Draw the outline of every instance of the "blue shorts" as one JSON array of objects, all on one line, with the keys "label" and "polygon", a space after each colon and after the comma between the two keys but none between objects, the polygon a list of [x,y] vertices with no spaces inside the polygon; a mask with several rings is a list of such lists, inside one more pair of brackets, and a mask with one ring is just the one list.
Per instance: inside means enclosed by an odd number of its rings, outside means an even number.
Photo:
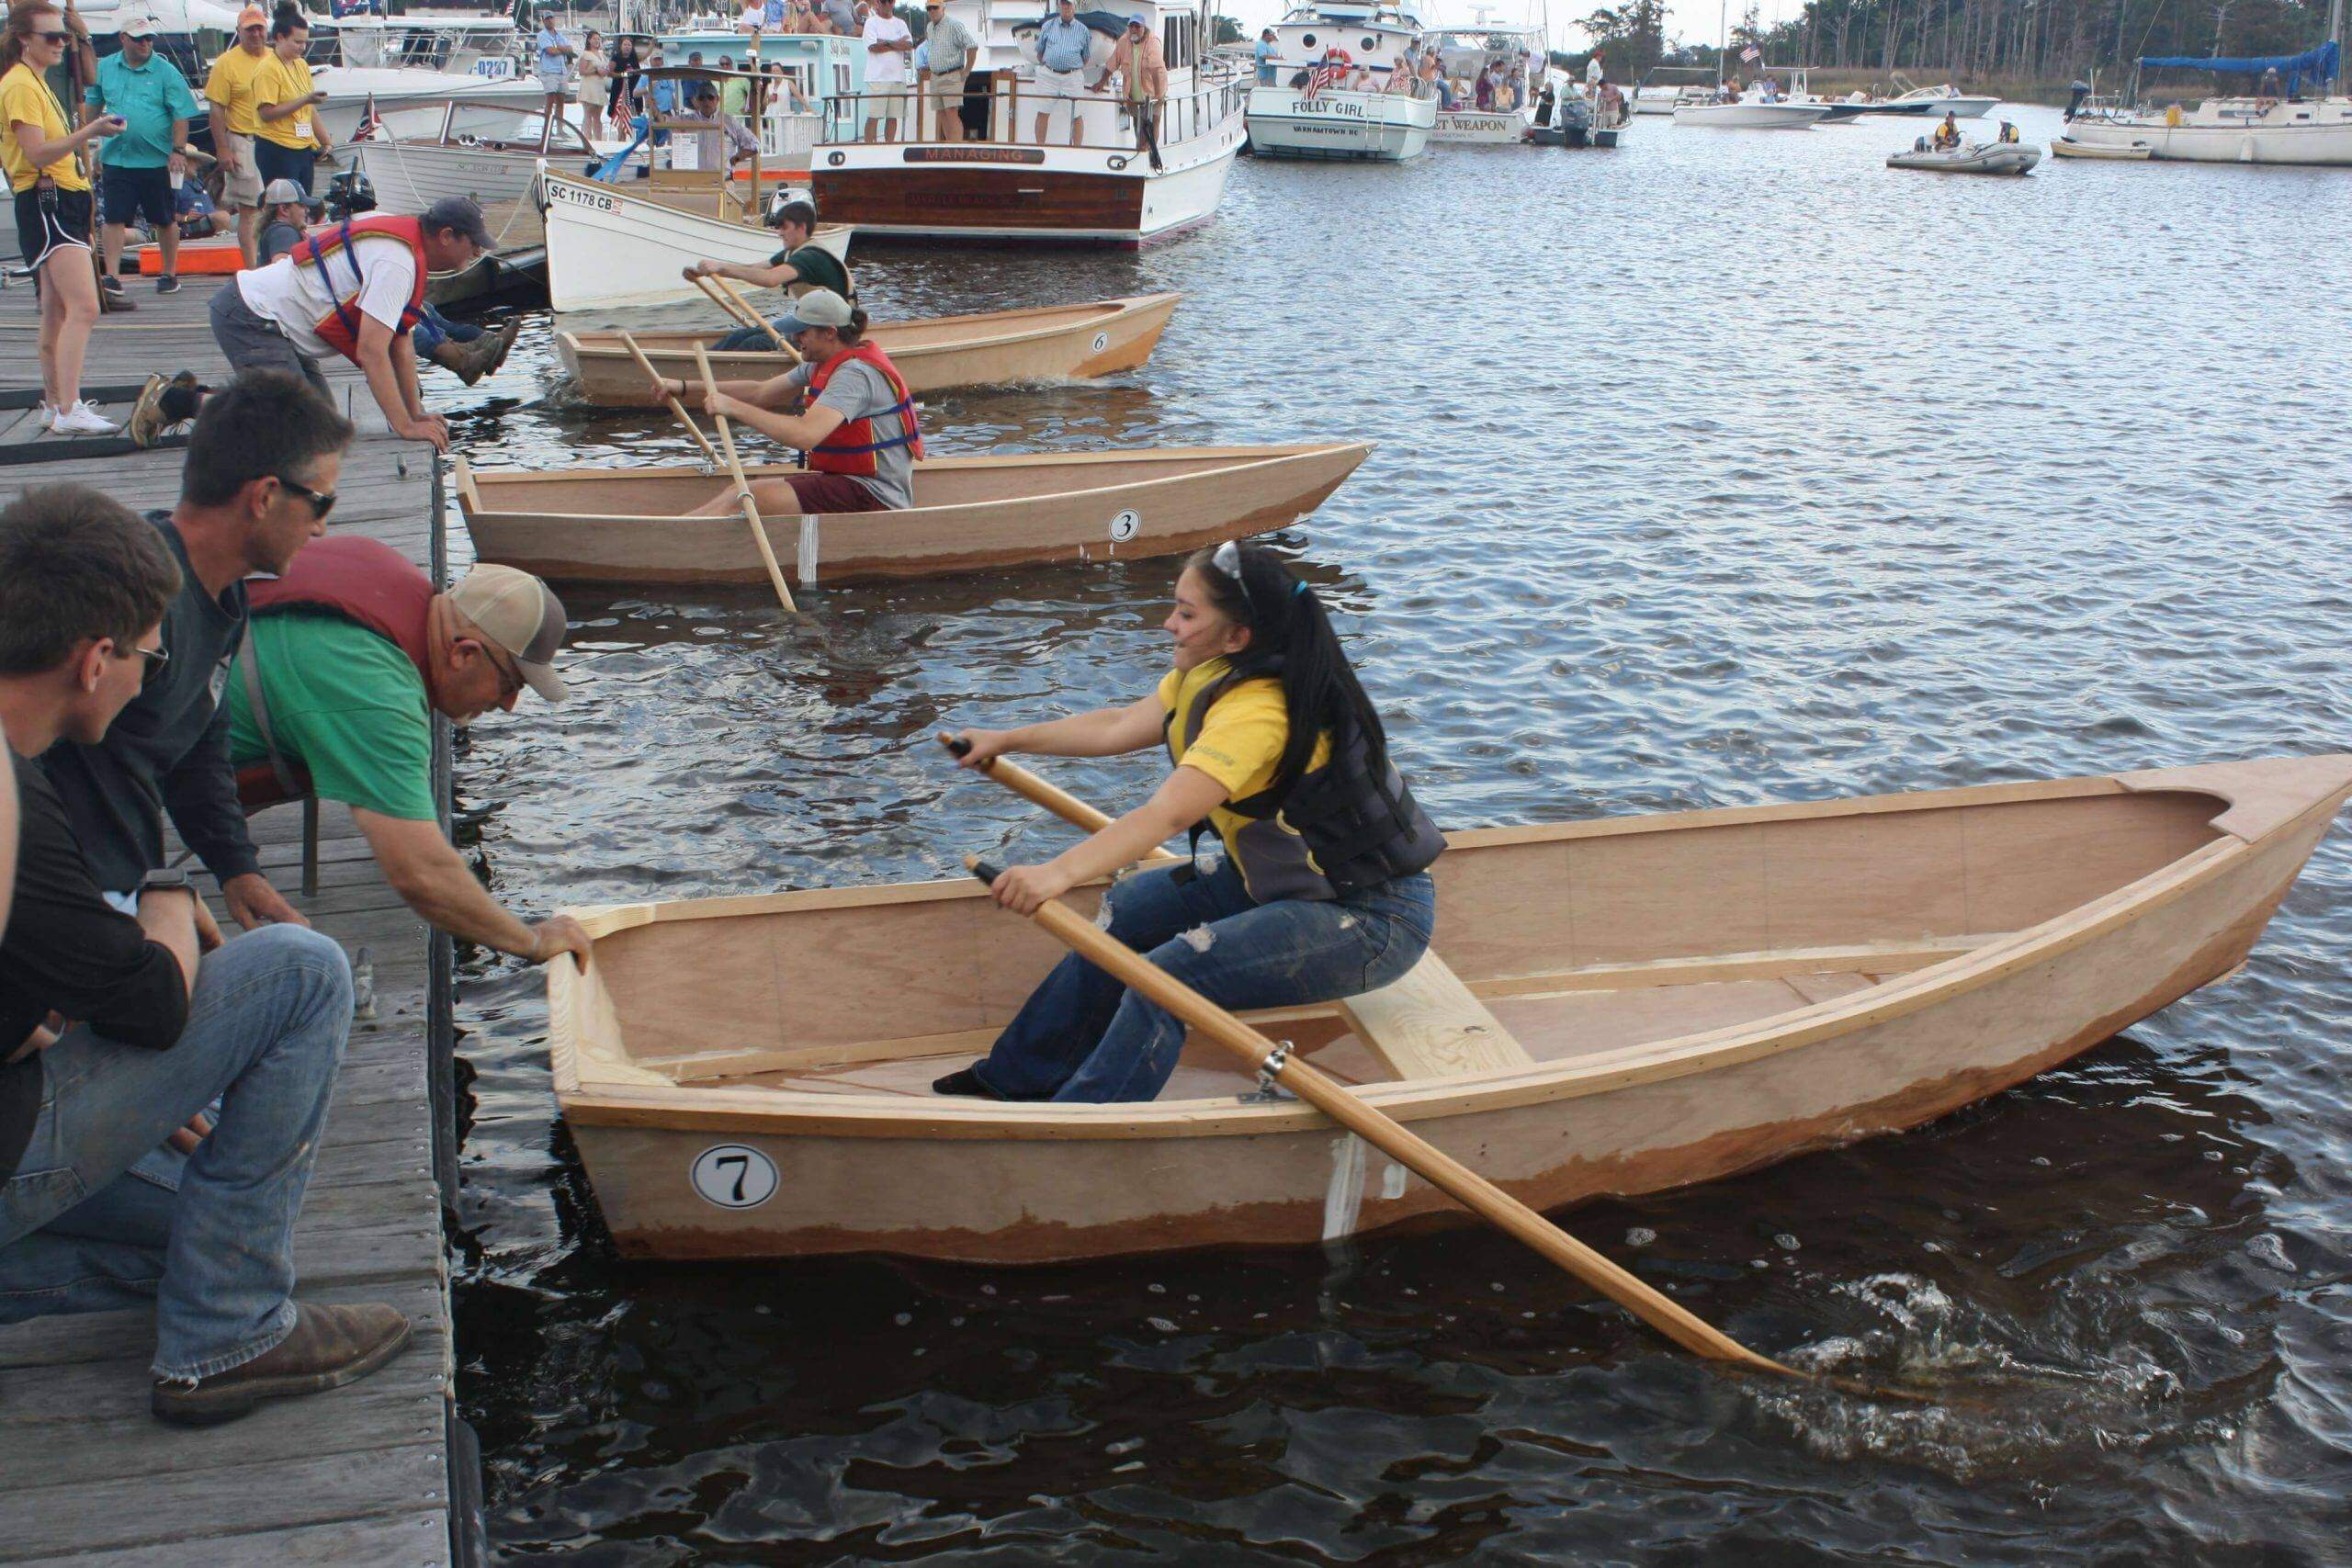
[{"label": "blue shorts", "polygon": [[141,218],[156,231],[176,223],[176,206],[166,167],[123,167],[109,164],[103,166],[101,189],[104,222],[112,225],[128,225]]},{"label": "blue shorts", "polygon": [[281,178],[291,179],[309,196],[312,189],[312,171],[318,155],[313,148],[292,149],[255,137],[251,141],[256,169],[265,188],[269,182]]}]

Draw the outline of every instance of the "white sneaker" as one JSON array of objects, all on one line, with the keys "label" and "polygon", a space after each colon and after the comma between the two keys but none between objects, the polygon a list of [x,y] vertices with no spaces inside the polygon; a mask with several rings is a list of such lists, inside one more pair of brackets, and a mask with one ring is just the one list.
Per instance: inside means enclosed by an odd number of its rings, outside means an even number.
[{"label": "white sneaker", "polygon": [[102,435],[117,434],[120,427],[104,417],[85,400],[78,400],[72,408],[56,416],[51,427],[53,433],[67,435]]},{"label": "white sneaker", "polygon": [[57,412],[54,406],[44,398],[37,406],[36,418],[38,428],[45,432],[51,428],[57,416]]}]

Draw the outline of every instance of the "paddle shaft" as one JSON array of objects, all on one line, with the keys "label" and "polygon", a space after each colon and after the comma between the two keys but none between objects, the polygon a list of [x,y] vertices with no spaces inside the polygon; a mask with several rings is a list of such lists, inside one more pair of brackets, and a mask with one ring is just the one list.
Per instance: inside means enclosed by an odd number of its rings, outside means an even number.
[{"label": "paddle shaft", "polygon": [[786,347],[782,336],[766,319],[761,316],[730,289],[721,290],[720,280],[697,274],[695,282],[705,294],[738,324],[766,332],[777,347]]},{"label": "paddle shaft", "polygon": [[666,390],[666,379],[658,373],[629,332],[623,330],[619,334],[625,346],[651,381],[655,389],[676,417],[681,421],[715,468],[722,463],[720,455],[700,430],[679,399],[669,395]]},{"label": "paddle shaft", "polygon": [[797,357],[797,354],[770,319],[750,303],[729,278],[715,274],[710,280],[729,297],[746,317],[748,324],[755,323],[768,334],[776,349]]},{"label": "paddle shaft", "polygon": [[[1341,1126],[1420,1175],[1452,1198],[1611,1300],[1682,1348],[1704,1357],[1794,1376],[1804,1375],[1747,1348],[1566,1234],[1518,1200],[1411,1133],[1304,1060],[1291,1059],[1277,1071],[1282,1085]],[[1058,900],[1046,900],[1031,919],[1098,968],[1174,1015],[1257,1070],[1276,1048],[1266,1037],[1136,953]],[[1001,869],[968,856],[966,864],[981,881],[993,883]]]},{"label": "paddle shaft", "polygon": [[[787,613],[797,614],[797,608],[769,540],[732,439],[729,422],[713,407],[712,412],[725,455],[725,461],[735,486],[738,502],[781,605]],[[704,346],[697,341],[693,351],[707,393],[714,402],[718,395],[713,374]]]},{"label": "paddle shaft", "polygon": [[[1110,817],[1016,764],[1000,757],[983,763],[978,771],[1074,826],[1091,834],[1113,825]],[[943,733],[938,739],[955,755],[960,757],[969,751],[969,743]],[[1147,863],[1172,862],[1182,858],[1158,848],[1147,859]]]}]

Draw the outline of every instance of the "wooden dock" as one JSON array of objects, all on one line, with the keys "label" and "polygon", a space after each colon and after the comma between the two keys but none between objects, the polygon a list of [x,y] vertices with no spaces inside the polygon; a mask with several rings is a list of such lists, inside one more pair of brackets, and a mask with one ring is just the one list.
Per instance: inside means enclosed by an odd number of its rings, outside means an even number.
[{"label": "wooden dock", "polygon": [[[228,1427],[193,1432],[159,1424],[148,1412],[153,1319],[145,1312],[49,1317],[0,1329],[0,1562],[439,1563],[480,1560],[479,1463],[470,1433],[456,1416],[443,1201],[454,1189],[449,944],[414,919],[382,880],[346,809],[330,804],[322,812],[318,895],[300,897],[301,810],[289,805],[252,822],[271,880],[373,973],[374,1017],[356,1023],[295,1244],[300,1294],[322,1301],[390,1301],[418,1325],[414,1345],[385,1371],[346,1389],[267,1406]],[[379,537],[439,572],[439,489],[430,447],[392,440],[353,367],[330,368],[338,397],[362,429],[343,468],[333,530]],[[134,387],[151,371],[189,367],[214,383],[228,374],[206,324],[216,279],[191,277],[177,296],[157,297],[150,280],[127,280],[137,312],[104,317],[93,336],[85,383]],[[0,432],[0,441],[32,444],[0,467],[0,502],[30,486],[70,480],[98,486],[132,508],[169,507],[177,494],[181,453],[172,449],[76,457],[73,444],[26,430]],[[38,387],[32,289],[21,284],[0,292],[0,390]],[[446,820],[448,803],[447,724],[436,724],[437,782]]]}]

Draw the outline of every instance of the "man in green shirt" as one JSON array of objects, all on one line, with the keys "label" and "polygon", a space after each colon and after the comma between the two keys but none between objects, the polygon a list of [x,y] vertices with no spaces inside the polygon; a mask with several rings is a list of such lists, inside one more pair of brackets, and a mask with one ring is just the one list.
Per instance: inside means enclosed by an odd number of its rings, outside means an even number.
[{"label": "man in green shirt", "polygon": [[541,963],[567,951],[586,963],[590,941],[577,922],[561,915],[532,924],[501,908],[441,832],[431,775],[433,711],[463,724],[494,708],[512,710],[526,684],[552,703],[566,691],[550,662],[567,630],[562,605],[537,578],[507,567],[479,565],[451,591],[436,594],[414,565],[377,540],[345,535],[315,543],[281,579],[252,584],[247,649],[227,679],[230,756],[241,773],[266,764],[288,799],[305,793],[347,805],[390,886],[422,919],[460,939]]},{"label": "man in green shirt", "polygon": [[[846,268],[837,257],[810,243],[817,221],[816,209],[807,200],[785,202],[774,219],[783,246],[764,267],[705,259],[683,269],[688,281],[704,276],[726,276],[759,288],[783,288],[795,299],[814,289],[826,289],[854,302],[854,295]],[[714,351],[738,351],[770,348],[775,344],[767,330],[745,327],[728,333],[714,345]],[[803,329],[797,317],[788,311],[772,321],[776,333],[787,343]]]},{"label": "man in green shirt", "polygon": [[111,293],[120,295],[119,264],[130,222],[142,217],[154,233],[162,254],[158,292],[177,291],[178,231],[175,187],[188,174],[186,148],[188,122],[199,112],[195,96],[175,65],[156,53],[157,23],[151,17],[132,15],[119,25],[119,51],[101,61],[85,96],[84,120],[112,115],[123,118],[125,128],[104,142],[102,181],[104,202],[102,283]]}]

